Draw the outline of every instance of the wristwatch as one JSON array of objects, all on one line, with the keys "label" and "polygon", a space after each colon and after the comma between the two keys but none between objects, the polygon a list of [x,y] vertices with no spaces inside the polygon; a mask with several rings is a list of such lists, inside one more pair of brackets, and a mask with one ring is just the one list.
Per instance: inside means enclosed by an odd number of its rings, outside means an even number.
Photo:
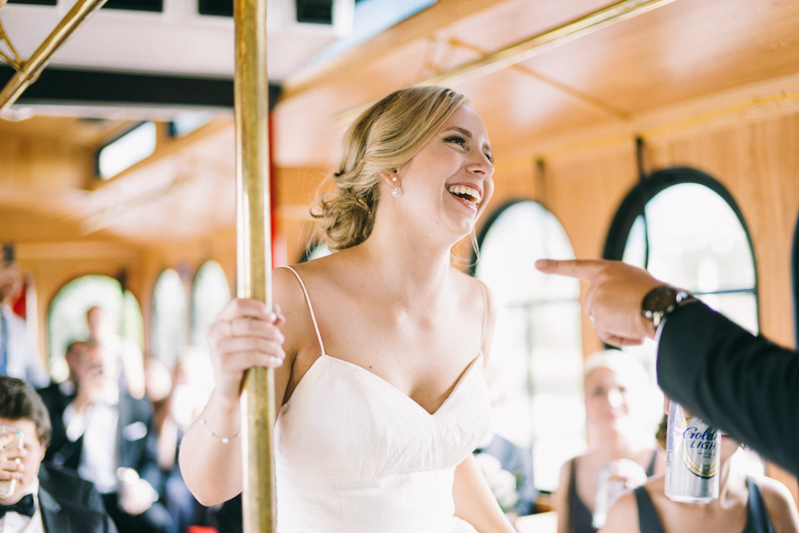
[{"label": "wristwatch", "polygon": [[643,299],[641,313],[645,318],[650,319],[656,329],[662,321],[664,317],[673,311],[678,307],[695,299],[691,294],[686,291],[674,288],[668,285],[661,285],[651,290]]}]

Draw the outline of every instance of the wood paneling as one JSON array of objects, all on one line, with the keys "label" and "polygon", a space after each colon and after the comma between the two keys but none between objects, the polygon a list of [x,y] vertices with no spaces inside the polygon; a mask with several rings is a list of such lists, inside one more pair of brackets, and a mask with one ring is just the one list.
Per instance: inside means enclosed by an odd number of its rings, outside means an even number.
[{"label": "wood paneling", "polygon": [[[751,233],[758,270],[761,331],[786,347],[794,344],[789,259],[799,202],[799,2],[792,0],[681,0],[566,44],[516,66],[459,86],[487,123],[497,161],[492,211],[512,199],[537,199],[559,218],[578,257],[600,258],[609,225],[623,198],[638,181],[634,143],[636,134],[646,138],[645,159],[648,171],[679,165],[694,166],[719,180],[737,200]],[[221,263],[235,292],[235,154],[232,121],[223,119],[181,140],[164,140],[155,156],[102,185],[94,181],[94,151],[99,142],[124,123],[99,125],[64,119],[36,118],[14,124],[0,120],[0,239],[18,242],[22,267],[35,275],[40,322],[57,290],[73,278],[90,272],[115,276],[124,268],[149,326],[152,288],[164,268],[177,268],[188,287],[203,262],[211,258]],[[318,227],[307,212],[335,163],[348,112],[436,72],[462,64],[611,3],[599,0],[440,0],[436,4],[366,42],[291,79],[274,113],[275,195],[280,254],[289,262],[296,262]],[[601,347],[588,321],[583,322],[583,345],[586,355]],[[797,497],[796,480],[774,470],[789,485]],[[470,255],[466,240],[457,248],[463,257]],[[537,178],[536,160],[543,159],[543,175]]]}]

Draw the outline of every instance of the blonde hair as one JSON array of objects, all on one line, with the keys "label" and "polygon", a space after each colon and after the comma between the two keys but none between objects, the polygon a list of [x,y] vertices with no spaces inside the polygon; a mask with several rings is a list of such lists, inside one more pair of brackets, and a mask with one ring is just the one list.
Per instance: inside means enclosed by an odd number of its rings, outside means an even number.
[{"label": "blonde hair", "polygon": [[379,196],[378,189],[382,174],[398,168],[405,164],[428,143],[448,119],[466,100],[464,96],[449,89],[440,87],[415,87],[394,92],[364,112],[350,127],[344,136],[342,159],[338,170],[332,177],[337,192],[323,194],[312,210],[312,216],[321,219],[328,247],[332,250],[341,250],[360,244],[372,233]]},{"label": "blonde hair", "polygon": [[602,368],[610,370],[615,373],[623,380],[634,388],[639,390],[646,389],[649,383],[649,379],[644,368],[638,360],[630,354],[614,349],[608,349],[594,353],[584,360],[584,383],[593,371]]}]

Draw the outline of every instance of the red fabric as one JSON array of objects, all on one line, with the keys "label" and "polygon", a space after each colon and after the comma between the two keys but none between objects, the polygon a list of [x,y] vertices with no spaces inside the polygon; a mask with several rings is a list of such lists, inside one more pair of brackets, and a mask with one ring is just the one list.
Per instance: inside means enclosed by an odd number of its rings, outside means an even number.
[{"label": "red fabric", "polygon": [[208,526],[202,526],[192,525],[187,528],[187,533],[218,533],[218,530],[216,528]]},{"label": "red fabric", "polygon": [[13,312],[22,318],[27,320],[27,309],[26,304],[27,284],[25,283],[19,296],[11,305]]}]

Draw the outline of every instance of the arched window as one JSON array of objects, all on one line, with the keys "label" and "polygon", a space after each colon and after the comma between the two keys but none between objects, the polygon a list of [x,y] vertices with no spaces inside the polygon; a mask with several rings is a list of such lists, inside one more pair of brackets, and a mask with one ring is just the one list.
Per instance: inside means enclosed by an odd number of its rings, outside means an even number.
[{"label": "arched window", "polygon": [[[604,253],[604,258],[620,260],[648,269],[658,279],[692,292],[711,307],[723,313],[752,332],[758,332],[758,310],[755,262],[750,237],[739,208],[730,194],[721,184],[706,174],[692,168],[672,168],[653,173],[634,188],[623,202],[612,223]],[[650,341],[635,351],[654,376],[655,344]]]},{"label": "arched window", "polygon": [[151,329],[151,350],[153,355],[161,360],[171,368],[187,344],[188,336],[188,319],[187,300],[184,285],[177,271],[168,268],[159,277],[154,288]]},{"label": "arched window", "polygon": [[214,261],[208,261],[200,267],[197,273],[192,290],[191,301],[191,344],[196,347],[202,348],[210,352],[207,336],[207,329],[231,298],[229,286],[224,271],[220,265]]},{"label": "arched window", "polygon": [[117,325],[117,334],[133,341],[141,348],[143,341],[143,323],[141,311],[135,296],[129,291],[124,291],[117,280],[106,276],[88,275],[74,280],[68,283],[57,293],[52,302],[48,314],[47,326],[48,330],[48,349],[50,373],[54,380],[63,381],[68,376],[68,369],[64,357],[66,348],[72,341],[88,339],[88,329],[86,321],[86,313],[92,306],[100,306],[106,311],[109,323]]},{"label": "arched window", "polygon": [[582,357],[579,293],[579,283],[576,279],[541,274],[533,265],[538,258],[568,259],[575,257],[569,241],[557,218],[539,203],[531,201],[517,201],[500,208],[486,224],[479,238],[479,255],[474,274],[491,288],[499,308],[487,377],[493,400],[492,420],[496,432],[519,446],[532,448],[535,485],[540,490],[553,490],[557,487],[559,468],[564,461],[581,452],[585,445],[585,422],[582,386]]}]

